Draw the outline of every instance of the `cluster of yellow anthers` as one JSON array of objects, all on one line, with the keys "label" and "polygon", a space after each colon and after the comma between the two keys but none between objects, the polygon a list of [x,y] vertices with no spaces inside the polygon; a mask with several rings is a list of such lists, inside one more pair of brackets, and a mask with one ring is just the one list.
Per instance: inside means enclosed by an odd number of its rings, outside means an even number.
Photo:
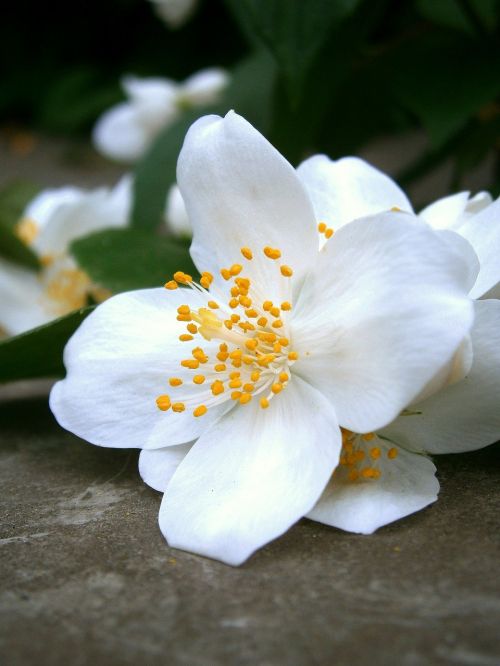
[{"label": "cluster of yellow anthers", "polygon": [[[377,446],[370,446],[369,444],[375,437],[375,433],[368,433],[361,435],[342,428],[342,448],[339,462],[341,466],[348,468],[348,477],[349,481],[377,479],[381,476],[381,471],[376,465],[382,454],[381,448]],[[386,452],[387,459],[394,460],[398,454],[397,448],[393,447]]]},{"label": "cluster of yellow anthers", "polygon": [[[256,395],[261,395],[259,403],[262,408],[267,408],[271,399],[285,388],[290,379],[290,367],[298,358],[298,354],[290,348],[290,341],[284,334],[286,313],[292,309],[292,304],[286,300],[277,305],[269,300],[262,301],[253,288],[249,278],[240,276],[243,270],[242,264],[234,264],[228,268],[222,268],[220,272],[223,279],[229,283],[229,297],[225,304],[226,296],[212,300],[209,290],[214,280],[212,273],[203,272],[198,284],[191,276],[179,271],[174,274],[174,279],[164,284],[167,290],[177,289],[181,285],[188,286],[206,295],[208,306],[193,310],[187,305],[179,305],[177,319],[186,323],[187,332],[179,336],[180,341],[191,342],[197,334],[206,340],[216,339],[221,341],[215,359],[210,359],[200,345],[191,350],[192,357],[181,361],[181,367],[197,371],[203,366],[203,374],[193,373],[192,382],[197,385],[206,385],[206,390],[197,392],[194,397],[190,397],[191,392],[187,390],[185,399],[172,402],[170,395],[160,395],[156,401],[158,408],[163,411],[183,412],[188,406],[193,408],[193,416],[201,416],[207,412],[208,408],[229,398],[243,405],[249,403]],[[273,262],[281,258],[280,250],[267,246],[262,249],[265,256]],[[294,273],[289,266],[281,264],[278,269],[284,278],[290,278]],[[253,260],[253,254],[249,247],[241,247],[241,254],[247,262]],[[184,383],[180,377],[173,377],[168,380],[171,387],[179,387]]]},{"label": "cluster of yellow anthers", "polygon": [[325,236],[324,237],[328,240],[332,237],[334,233],[334,229],[333,228],[329,228],[325,222],[319,222],[317,226],[317,229],[320,234]]}]

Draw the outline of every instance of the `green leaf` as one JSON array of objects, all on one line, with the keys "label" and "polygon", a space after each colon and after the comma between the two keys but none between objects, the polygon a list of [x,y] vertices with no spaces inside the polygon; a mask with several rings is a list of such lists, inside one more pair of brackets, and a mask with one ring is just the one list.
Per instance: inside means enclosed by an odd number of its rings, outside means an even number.
[{"label": "green leaf", "polygon": [[134,199],[131,223],[134,227],[151,230],[156,228],[160,222],[165,208],[166,196],[169,188],[176,180],[176,169],[178,157],[186,134],[192,123],[207,112],[223,115],[232,109],[243,115],[258,129],[265,132],[270,122],[271,100],[276,71],[272,58],[266,52],[259,52],[244,61],[232,70],[230,83],[219,104],[187,112],[173,125],[160,134],[158,138],[136,169],[134,180]]},{"label": "green leaf", "polygon": [[235,16],[245,30],[250,22],[256,32],[275,57],[288,83],[291,98],[296,101],[309,68],[318,52],[328,39],[332,28],[350,15],[361,4],[359,0],[227,0]]},{"label": "green leaf", "polygon": [[93,282],[115,293],[136,289],[162,286],[178,269],[192,274],[195,269],[186,247],[167,238],[156,236],[144,231],[133,229],[108,229],[77,240],[72,243],[70,250],[80,267],[87,272]]},{"label": "green leaf", "polygon": [[88,314],[92,311],[94,307],[86,307],[49,323],[8,339],[0,342],[0,382],[6,382],[24,379],[47,377],[56,377],[64,375],[64,367],[62,359],[64,347],[69,338]]}]

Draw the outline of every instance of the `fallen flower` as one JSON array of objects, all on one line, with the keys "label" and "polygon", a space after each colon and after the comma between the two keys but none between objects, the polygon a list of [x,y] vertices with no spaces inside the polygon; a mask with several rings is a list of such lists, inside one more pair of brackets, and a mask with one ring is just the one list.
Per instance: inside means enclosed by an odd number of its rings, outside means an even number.
[{"label": "fallen flower", "polygon": [[[240,117],[231,112],[223,119],[212,115],[198,120],[188,132],[179,160],[178,181],[193,227],[192,257],[202,273],[199,283],[180,271],[161,289],[132,292],[111,298],[86,319],[67,345],[64,356],[68,377],[54,386],[49,403],[60,425],[101,447],[142,447],[141,468],[157,465],[162,448],[172,446],[182,461],[170,478],[160,511],[160,526],[170,545],[237,565],[311,511],[324,490],[342,455],[342,431],[370,434],[391,422],[440,372],[446,380],[456,350],[472,326],[472,305],[467,293],[475,277],[477,260],[468,243],[452,232],[436,232],[408,213],[393,211],[359,219],[334,233],[318,252],[318,223],[309,198],[295,171],[263,137]],[[187,443],[197,440],[184,458]]]},{"label": "fallen flower", "polygon": [[27,207],[16,229],[16,234],[39,258],[41,269],[37,272],[0,258],[0,326],[7,334],[14,335],[38,326],[86,305],[90,294],[98,303],[110,294],[92,283],[89,278],[76,264],[68,252],[69,244],[77,238],[108,227],[122,227],[127,225],[131,199],[131,183],[129,177],[124,177],[114,189],[103,188],[87,191],[72,187],[46,190],[39,194]]},{"label": "fallen flower", "polygon": [[133,76],[125,76],[122,80],[122,87],[128,99],[105,112],[97,122],[93,131],[93,141],[97,150],[105,156],[120,162],[134,162],[144,154],[159,132],[173,123],[184,110],[216,102],[228,82],[228,75],[223,69],[212,68],[203,70],[191,76],[181,84],[165,78],[140,78]]}]

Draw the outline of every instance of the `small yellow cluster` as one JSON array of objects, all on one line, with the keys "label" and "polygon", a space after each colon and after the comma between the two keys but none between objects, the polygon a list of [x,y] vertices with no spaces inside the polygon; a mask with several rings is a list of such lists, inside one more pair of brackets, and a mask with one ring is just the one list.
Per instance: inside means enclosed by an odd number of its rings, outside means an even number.
[{"label": "small yellow cluster", "polygon": [[[339,463],[342,466],[348,468],[347,478],[350,481],[377,479],[382,475],[380,469],[376,466],[382,455],[382,449],[378,446],[370,446],[367,444],[375,438],[375,433],[366,433],[361,435],[342,428],[342,448]],[[397,448],[393,447],[387,451],[386,455],[389,460],[395,459],[398,454]]]}]

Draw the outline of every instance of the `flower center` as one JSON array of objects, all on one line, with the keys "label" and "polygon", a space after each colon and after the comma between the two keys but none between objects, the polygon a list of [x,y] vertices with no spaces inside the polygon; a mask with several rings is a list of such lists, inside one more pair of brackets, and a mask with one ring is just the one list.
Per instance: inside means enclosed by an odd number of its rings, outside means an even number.
[{"label": "flower center", "polygon": [[52,315],[61,316],[87,305],[89,296],[96,302],[101,302],[109,298],[111,294],[108,290],[98,287],[92,283],[88,275],[81,269],[68,265],[64,265],[64,259],[60,263],[55,263],[42,271],[42,279],[45,284],[45,304]]},{"label": "flower center", "polygon": [[344,476],[344,479],[346,474],[346,480],[352,482],[368,480],[374,480],[380,478],[381,474],[380,464],[384,456],[390,460],[394,460],[398,454],[398,450],[394,446],[385,451],[379,446],[372,444],[376,437],[375,433],[358,434],[342,428],[342,447],[339,462],[339,466],[336,471]]},{"label": "flower center", "polygon": [[[192,409],[194,416],[202,416],[210,407],[232,399],[243,405],[248,404],[258,395],[261,408],[266,409],[273,398],[285,389],[291,379],[291,367],[299,356],[290,346],[287,317],[293,306],[289,300],[277,304],[263,297],[253,284],[250,278],[241,276],[244,267],[240,264],[234,264],[228,268],[221,268],[221,277],[227,282],[228,293],[218,289],[210,291],[214,278],[210,272],[202,272],[199,283],[193,281],[191,276],[179,271],[164,287],[169,290],[176,289],[181,285],[187,286],[204,294],[207,299],[207,306],[193,310],[187,305],[178,306],[177,320],[186,323],[186,333],[180,334],[179,339],[184,342],[191,342],[198,336],[208,341],[216,340],[220,341],[215,357],[211,358],[200,345],[192,349],[191,357],[180,361],[180,367],[194,371],[190,380],[196,385],[207,386],[194,394],[181,388],[185,381],[178,377],[170,377],[169,382],[171,387],[178,388],[179,398],[174,400],[167,394],[160,395],[156,401],[158,408],[163,411],[183,412],[188,407]],[[293,275],[293,270],[287,265],[277,264],[277,278],[286,281]],[[280,250],[267,246],[262,249],[266,259],[277,262],[281,257]],[[243,247],[240,252],[247,262],[253,260],[253,254],[249,247]],[[288,283],[286,293],[291,291]]]}]

